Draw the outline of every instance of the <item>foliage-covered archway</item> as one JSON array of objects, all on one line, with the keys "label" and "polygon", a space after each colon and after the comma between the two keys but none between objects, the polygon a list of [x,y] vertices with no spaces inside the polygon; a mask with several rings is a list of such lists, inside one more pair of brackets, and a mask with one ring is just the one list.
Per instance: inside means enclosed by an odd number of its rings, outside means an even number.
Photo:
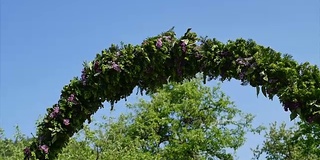
[{"label": "foliage-covered archway", "polygon": [[176,38],[175,33],[172,29],[157,36],[145,39],[141,45],[113,45],[108,49],[103,50],[92,62],[84,63],[84,67],[80,78],[76,77],[67,85],[63,89],[58,103],[47,109],[48,113],[38,126],[37,135],[34,139],[32,144],[24,150],[26,159],[33,157],[37,159],[54,159],[72,136],[83,127],[84,121],[90,120],[90,116],[102,107],[102,103],[107,101],[113,104],[130,95],[136,86],[142,91],[155,92],[166,83],[168,78],[172,81],[180,82],[184,79],[191,79],[200,71],[210,80],[218,78],[222,81],[234,78],[241,81],[243,85],[249,85],[256,88],[258,95],[261,90],[262,94],[271,99],[276,95],[284,107],[285,111],[291,110],[290,118],[294,119],[298,115],[303,120],[313,124],[320,124],[320,73],[319,68],[308,63],[299,64],[288,55],[282,55],[270,48],[261,46],[250,40],[238,39],[234,41],[229,41],[225,44],[215,39],[199,37],[189,29],[181,38]]}]

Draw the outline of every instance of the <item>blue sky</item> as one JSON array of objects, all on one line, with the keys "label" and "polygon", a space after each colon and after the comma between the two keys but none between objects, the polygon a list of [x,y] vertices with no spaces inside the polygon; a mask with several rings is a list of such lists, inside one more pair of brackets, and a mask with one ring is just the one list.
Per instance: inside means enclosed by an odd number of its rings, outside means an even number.
[{"label": "blue sky", "polygon": [[[57,102],[61,90],[64,85],[68,84],[70,79],[81,74],[83,60],[91,61],[102,49],[107,48],[113,43],[119,44],[121,40],[126,43],[139,44],[147,37],[156,35],[175,26],[175,31],[181,36],[190,26],[198,35],[214,37],[221,41],[233,40],[237,38],[253,39],[259,44],[270,47],[278,51],[291,54],[296,61],[301,62],[308,61],[313,64],[320,65],[320,2],[316,0],[301,1],[297,0],[278,0],[260,1],[248,0],[244,1],[234,0],[219,1],[205,0],[192,1],[188,0],[179,0],[171,1],[167,0],[157,1],[139,0],[135,1],[126,0],[112,1],[97,0],[93,1],[77,0],[72,1],[8,0],[1,0],[1,72],[0,127],[5,129],[6,136],[11,137],[14,130],[14,125],[19,125],[23,133],[28,135],[35,130],[35,122],[39,116],[46,113],[46,108]],[[289,112],[285,112],[277,100],[271,101],[262,96],[256,97],[255,88],[240,86],[240,81],[223,82],[222,88],[231,98],[239,108],[246,112],[256,115],[255,124],[268,124],[274,121],[280,122],[284,121],[291,125],[289,118]],[[254,146],[263,140],[262,136],[255,136],[249,135],[247,144],[239,150],[239,159],[247,159],[252,155],[249,148]],[[115,113],[110,113],[109,105],[95,114],[96,118],[106,115],[114,115],[126,111],[123,106],[124,102],[117,103]],[[134,93],[127,102],[138,102]],[[210,87],[216,82],[209,82]]]}]

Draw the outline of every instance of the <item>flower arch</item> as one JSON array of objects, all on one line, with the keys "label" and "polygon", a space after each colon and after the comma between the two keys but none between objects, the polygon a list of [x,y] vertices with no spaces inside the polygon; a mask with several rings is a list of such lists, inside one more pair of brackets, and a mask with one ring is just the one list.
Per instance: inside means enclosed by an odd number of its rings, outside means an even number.
[{"label": "flower arch", "polygon": [[251,40],[238,39],[234,41],[230,40],[225,44],[215,39],[210,39],[206,37],[199,37],[190,29],[181,37],[177,39],[173,28],[156,36],[145,39],[141,45],[122,44],[121,46],[114,45],[98,54],[92,62],[84,63],[84,67],[80,78],[76,77],[71,80],[69,84],[63,87],[59,101],[47,110],[47,114],[43,120],[38,126],[37,135],[30,146],[24,149],[25,159],[54,159],[67,143],[70,137],[82,128],[85,121],[90,120],[90,116],[102,107],[104,101],[110,102],[112,107],[114,103],[130,95],[136,86],[142,91],[155,92],[167,82],[168,76],[173,81],[180,82],[184,79],[193,78],[198,72],[202,72],[206,79],[210,80],[219,78],[220,81],[229,80],[233,78],[241,81],[243,85],[249,85],[256,88],[257,94],[261,92],[271,100],[276,94],[283,105],[285,111],[291,110],[290,118],[293,119],[297,117],[314,125],[320,124],[320,72],[318,67],[307,63],[299,64],[289,55],[283,55],[268,47],[264,47]]}]

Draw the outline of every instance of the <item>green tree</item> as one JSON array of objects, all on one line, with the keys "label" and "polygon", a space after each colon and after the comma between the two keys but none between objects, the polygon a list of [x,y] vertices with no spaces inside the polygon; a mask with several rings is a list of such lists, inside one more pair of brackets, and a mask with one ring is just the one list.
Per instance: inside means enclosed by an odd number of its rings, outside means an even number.
[{"label": "green tree", "polygon": [[296,125],[287,129],[285,123],[283,123],[278,127],[276,122],[270,125],[270,129],[266,132],[265,136],[265,140],[263,143],[262,147],[257,146],[253,151],[254,155],[254,159],[259,159],[263,155],[265,155],[265,158],[269,160],[318,160],[320,153],[320,125],[311,125],[304,122],[297,122]]},{"label": "green tree", "polygon": [[5,139],[4,130],[0,128],[0,160],[7,160],[13,159],[11,160],[23,159],[24,156],[22,150],[23,152],[24,147],[29,144],[30,140],[30,138],[26,137],[27,136],[22,133],[21,133],[20,129],[17,125],[16,127],[16,131],[15,132],[14,139],[10,139],[6,138]]},{"label": "green tree", "polygon": [[143,100],[136,104],[127,106],[135,112],[128,115],[122,115],[118,121],[114,123],[107,122],[101,126],[99,130],[94,132],[99,133],[92,141],[96,141],[95,145],[100,147],[101,153],[101,157],[110,159],[112,155],[116,160],[120,157],[127,157],[131,159],[204,159],[208,158],[233,159],[233,154],[227,151],[235,151],[245,143],[245,133],[249,131],[256,131],[251,125],[253,115],[243,113],[238,109],[234,105],[225,94],[220,91],[218,87],[210,88],[202,85],[200,79],[194,79],[181,84],[173,82],[166,85],[155,93],[151,95],[151,102]]}]

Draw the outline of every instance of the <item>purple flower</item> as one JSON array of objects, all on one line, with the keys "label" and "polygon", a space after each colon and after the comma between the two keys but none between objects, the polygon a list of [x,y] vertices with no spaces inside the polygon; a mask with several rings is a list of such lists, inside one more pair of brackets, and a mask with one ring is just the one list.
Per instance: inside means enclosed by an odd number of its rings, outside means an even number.
[{"label": "purple flower", "polygon": [[274,93],[278,90],[275,88],[268,88],[267,90],[267,94],[269,94],[269,95]]},{"label": "purple flower", "polygon": [[196,58],[200,59],[204,56],[202,54],[198,53],[196,53],[195,56]]},{"label": "purple flower", "polygon": [[68,102],[76,103],[76,98],[74,94],[71,94],[68,98]]},{"label": "purple flower", "polygon": [[275,79],[269,79],[268,83],[269,82],[270,83],[274,83],[278,81]]},{"label": "purple flower", "polygon": [[121,70],[119,65],[114,62],[112,62],[112,68],[117,71],[120,72]]},{"label": "purple flower", "polygon": [[240,80],[243,80],[245,75],[245,73],[244,72],[240,72],[239,75]]},{"label": "purple flower", "polygon": [[158,38],[157,43],[156,41],[156,46],[157,48],[161,48],[162,46],[162,38]]},{"label": "purple flower", "polygon": [[97,61],[95,61],[94,66],[95,68],[99,67],[99,62]]},{"label": "purple flower", "polygon": [[66,126],[70,124],[70,120],[68,119],[64,119],[63,122],[65,126],[66,124]]},{"label": "purple flower", "polygon": [[47,155],[48,153],[49,147],[46,145],[41,145],[40,148],[40,150],[44,151]]},{"label": "purple flower", "polygon": [[171,42],[171,36],[164,36],[164,37],[166,40],[167,41]]},{"label": "purple flower", "polygon": [[74,94],[71,94],[68,99],[69,102],[73,102],[74,100]]},{"label": "purple flower", "polygon": [[55,115],[52,111],[52,114],[51,112],[49,116],[51,117],[49,118],[55,118],[56,117],[56,113]]},{"label": "purple flower", "polygon": [[227,56],[231,55],[231,53],[227,51],[224,51],[219,53],[221,54],[219,55],[223,56]]},{"label": "purple flower", "polygon": [[95,61],[94,66],[94,70],[99,73],[101,72],[101,70],[100,65],[98,61]]},{"label": "purple flower", "polygon": [[82,83],[83,81],[83,85],[86,85],[87,76],[84,68],[82,71],[81,78]]},{"label": "purple flower", "polygon": [[187,51],[187,47],[186,49],[187,45],[183,40],[181,44],[180,43],[181,48],[184,53]]},{"label": "purple flower", "polygon": [[238,58],[236,61],[238,64],[248,66],[251,64],[245,59],[243,58]]},{"label": "purple flower", "polygon": [[53,109],[54,114],[55,113],[59,113],[59,106],[57,105],[56,104],[54,108]]},{"label": "purple flower", "polygon": [[84,68],[82,71],[81,78],[82,80],[86,80],[86,74]]},{"label": "purple flower", "polygon": [[53,108],[53,112],[50,113],[50,118],[55,118],[59,113],[59,109],[60,109],[58,105],[57,105]]},{"label": "purple flower", "polygon": [[307,119],[308,124],[309,123],[312,123],[314,121],[314,117],[313,116],[309,116]]},{"label": "purple flower", "polygon": [[287,111],[290,109],[290,110],[294,110],[298,108],[300,105],[300,103],[298,102],[285,102],[284,105],[284,110]]},{"label": "purple flower", "polygon": [[29,147],[27,147],[23,150],[24,152],[25,157],[26,157],[30,158],[31,156],[31,151]]},{"label": "purple flower", "polygon": [[121,52],[119,50],[117,53],[116,51],[116,55],[118,58],[121,54]]}]

